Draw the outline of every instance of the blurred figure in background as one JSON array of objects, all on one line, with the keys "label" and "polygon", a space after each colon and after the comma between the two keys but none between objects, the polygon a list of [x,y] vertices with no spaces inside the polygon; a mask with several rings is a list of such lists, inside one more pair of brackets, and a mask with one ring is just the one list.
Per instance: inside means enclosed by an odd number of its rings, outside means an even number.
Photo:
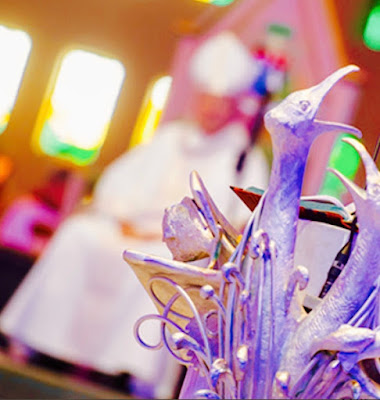
[{"label": "blurred figure in background", "polygon": [[[118,158],[107,167],[96,184],[92,204],[87,210],[73,215],[63,222],[42,254],[1,315],[0,322],[1,329],[14,340],[34,350],[83,367],[109,374],[127,373],[129,391],[144,397],[174,397],[179,374],[179,367],[166,350],[152,351],[142,348],[133,336],[133,326],[138,318],[149,313],[156,313],[155,307],[131,269],[122,259],[122,251],[129,248],[169,258],[171,253],[162,242],[161,221],[166,207],[178,202],[189,193],[189,175],[192,170],[198,171],[217,204],[235,226],[243,225],[250,213],[228,186],[235,184],[237,158],[249,140],[249,131],[246,123],[238,119],[238,100],[251,84],[253,71],[252,58],[248,51],[232,33],[224,32],[206,40],[196,51],[190,63],[190,74],[198,93],[194,100],[193,119],[168,122],[160,127],[150,143],[138,146]],[[247,156],[243,185],[266,188],[270,169],[260,148],[254,148]],[[149,343],[157,343],[160,333],[158,326],[151,328],[143,338]]]}]

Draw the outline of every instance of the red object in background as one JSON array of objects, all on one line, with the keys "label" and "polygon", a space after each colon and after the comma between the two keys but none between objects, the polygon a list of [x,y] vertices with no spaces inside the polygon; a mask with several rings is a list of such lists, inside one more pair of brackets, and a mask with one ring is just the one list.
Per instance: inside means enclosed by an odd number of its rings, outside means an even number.
[{"label": "red object in background", "polygon": [[[338,213],[330,211],[322,211],[307,207],[300,206],[300,210],[299,217],[302,219],[325,223],[337,226],[346,229],[351,230],[352,226],[351,222],[347,221]],[[261,191],[254,192],[235,187],[230,187],[246,205],[252,211],[255,209],[259,202],[262,195]],[[354,232],[358,232],[358,227],[357,224],[354,228]]]},{"label": "red object in background", "polygon": [[58,211],[61,208],[64,198],[67,182],[70,176],[70,172],[66,170],[60,170],[56,172],[49,178],[47,183],[33,190],[32,189],[32,194],[41,202]]}]

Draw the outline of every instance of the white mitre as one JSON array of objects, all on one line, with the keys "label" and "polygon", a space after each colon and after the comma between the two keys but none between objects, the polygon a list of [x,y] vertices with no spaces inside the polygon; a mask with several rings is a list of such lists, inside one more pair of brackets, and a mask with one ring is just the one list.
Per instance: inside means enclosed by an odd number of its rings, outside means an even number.
[{"label": "white mitre", "polygon": [[216,35],[211,36],[201,43],[199,47],[195,50],[190,63],[190,75],[199,90],[218,96],[232,96],[248,89],[252,83],[254,70],[254,63],[249,51],[239,39],[236,35],[229,31],[224,31]]}]

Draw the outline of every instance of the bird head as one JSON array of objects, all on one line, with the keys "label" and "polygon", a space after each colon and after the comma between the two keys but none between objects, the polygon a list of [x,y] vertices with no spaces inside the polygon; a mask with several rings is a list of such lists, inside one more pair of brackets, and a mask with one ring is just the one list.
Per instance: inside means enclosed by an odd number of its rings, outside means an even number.
[{"label": "bird head", "polygon": [[310,88],[294,92],[289,95],[278,105],[266,113],[264,119],[266,128],[272,136],[281,140],[281,138],[286,142],[290,141],[292,137],[305,142],[311,144],[316,137],[325,132],[330,131],[349,132],[361,138],[361,133],[357,128],[341,123],[329,122],[321,121],[315,118],[321,104],[327,94],[337,82],[350,72],[360,70],[356,65],[349,65],[334,72],[317,85]]}]

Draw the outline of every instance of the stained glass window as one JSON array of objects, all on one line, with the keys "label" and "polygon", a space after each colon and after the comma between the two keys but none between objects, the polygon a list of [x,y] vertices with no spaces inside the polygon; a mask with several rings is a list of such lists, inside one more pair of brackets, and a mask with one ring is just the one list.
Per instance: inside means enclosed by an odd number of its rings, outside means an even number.
[{"label": "stained glass window", "polygon": [[41,108],[34,131],[33,137],[38,139],[39,148],[48,155],[68,160],[79,165],[89,164],[96,159],[105,140],[125,75],[124,67],[119,61],[82,50],[73,50],[64,57],[52,92],[47,95]]}]

